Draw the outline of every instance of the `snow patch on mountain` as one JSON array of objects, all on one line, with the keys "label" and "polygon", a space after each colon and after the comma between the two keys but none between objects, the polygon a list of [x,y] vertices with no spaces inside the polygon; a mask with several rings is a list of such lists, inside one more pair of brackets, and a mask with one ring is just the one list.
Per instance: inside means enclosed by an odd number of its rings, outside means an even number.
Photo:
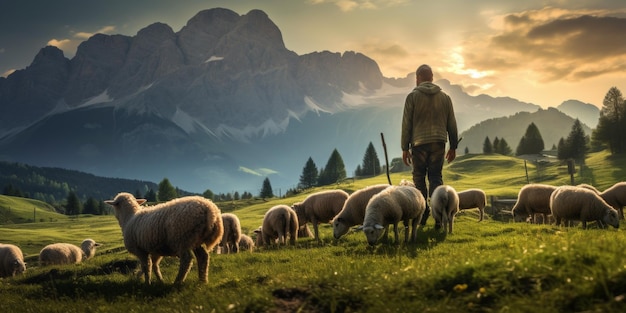
[{"label": "snow patch on mountain", "polygon": [[172,121],[182,129],[188,134],[195,132],[195,127],[196,123],[194,119],[188,114],[186,112],[179,108],[177,108],[175,113],[173,117],[172,116]]},{"label": "snow patch on mountain", "polygon": [[216,55],[212,56],[208,59],[204,61],[204,63],[208,63],[216,61],[220,61],[224,59],[224,57],[214,56]]},{"label": "snow patch on mountain", "polygon": [[79,106],[80,107],[86,107],[95,104],[102,103],[106,103],[114,101],[115,100],[111,98],[108,93],[107,89],[100,94],[89,99]]}]

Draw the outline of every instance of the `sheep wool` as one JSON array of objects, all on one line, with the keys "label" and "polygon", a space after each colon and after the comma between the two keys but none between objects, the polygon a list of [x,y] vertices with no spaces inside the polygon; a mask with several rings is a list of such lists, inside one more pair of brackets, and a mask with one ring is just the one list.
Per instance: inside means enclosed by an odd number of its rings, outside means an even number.
[{"label": "sheep wool", "polygon": [[220,245],[223,248],[222,253],[237,253],[239,250],[239,244],[242,234],[240,222],[239,218],[235,214],[231,213],[224,213],[220,216],[222,216],[224,231]]},{"label": "sheep wool", "polygon": [[92,239],[85,239],[79,247],[73,244],[67,243],[56,243],[45,246],[39,253],[39,263],[41,266],[70,264],[78,264],[95,256],[96,247],[101,246]]},{"label": "sheep wool", "polygon": [[23,254],[21,250],[18,246],[11,244],[0,244],[0,278],[7,277],[12,277],[23,273],[26,269],[26,265]]},{"label": "sheep wool", "polygon": [[459,204],[459,210],[465,210],[469,209],[478,208],[479,210],[479,222],[484,219],[484,209],[487,202],[486,198],[486,194],[483,190],[479,189],[469,189],[462,191],[458,192]]},{"label": "sheep wool", "polygon": [[588,221],[597,221],[602,228],[607,224],[619,229],[619,219],[618,212],[608,204],[595,192],[586,188],[571,186],[560,186],[552,194],[550,200],[551,211],[558,227],[563,219],[565,222],[572,221],[582,221],[582,229],[586,229]]},{"label": "sheep wool", "polygon": [[254,242],[252,238],[246,234],[242,234],[240,238],[239,245],[239,251],[247,251],[251,252],[253,251],[255,246]]},{"label": "sheep wool", "polygon": [[290,245],[295,245],[298,237],[298,230],[299,226],[296,212],[289,206],[281,204],[270,208],[265,214],[262,222],[262,226],[255,230],[257,237],[256,242],[257,246],[270,245],[278,241],[278,245],[285,245],[288,237]]},{"label": "sheep wool", "polygon": [[[394,228],[395,242],[399,244],[399,235],[398,224],[401,220],[405,227],[405,243],[416,240],[418,223],[421,219],[426,207],[426,203],[424,198],[421,193],[416,188],[409,186],[389,186],[371,198],[366,206],[363,224],[360,228],[364,231],[368,244],[372,246],[376,244],[391,223]],[[411,237],[409,240],[409,227],[411,227]]]},{"label": "sheep wool", "polygon": [[352,226],[364,224],[363,222],[365,215],[365,209],[370,199],[375,195],[390,186],[386,184],[379,184],[366,187],[358,190],[351,194],[345,202],[341,210],[334,218],[331,222],[333,229],[333,234],[334,238],[338,239],[349,231]]},{"label": "sheep wool", "polygon": [[304,201],[293,204],[293,209],[297,214],[299,226],[302,226],[309,222],[313,225],[314,233],[314,238],[319,241],[318,223],[328,223],[340,212],[349,196],[347,192],[339,189],[316,192],[306,197]]},{"label": "sheep wool", "polygon": [[626,182],[618,182],[601,193],[600,194],[601,196],[607,203],[618,211],[620,219],[624,219],[623,207],[626,205]]},{"label": "sheep wool", "polygon": [[430,202],[433,217],[437,223],[443,227],[444,232],[452,234],[454,219],[456,214],[459,210],[459,197],[454,188],[448,185],[441,185],[435,189],[431,197],[431,204]]},{"label": "sheep wool", "polygon": [[183,197],[152,206],[142,207],[141,204],[145,203],[146,199],[136,199],[132,194],[123,192],[118,194],[114,199],[104,201],[114,208],[116,217],[121,228],[125,246],[128,251],[139,258],[146,285],[151,283],[151,275],[153,270],[158,280],[163,281],[158,262],[165,256],[177,256],[180,261],[179,271],[174,282],[178,284],[183,282],[192,266],[193,254],[197,260],[199,281],[204,283],[208,283],[208,271],[210,259],[209,253],[222,239],[224,229],[220,210],[213,202],[205,198],[198,196]]},{"label": "sheep wool", "polygon": [[551,214],[550,205],[550,196],[557,187],[545,184],[527,184],[520,189],[517,200],[511,211],[516,222],[522,222],[533,219],[536,214],[544,214],[544,220],[547,220],[547,216]]}]

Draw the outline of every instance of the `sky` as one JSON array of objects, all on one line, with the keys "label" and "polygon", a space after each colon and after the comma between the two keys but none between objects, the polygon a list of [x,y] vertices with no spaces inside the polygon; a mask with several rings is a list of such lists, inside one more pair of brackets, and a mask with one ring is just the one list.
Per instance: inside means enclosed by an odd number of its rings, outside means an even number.
[{"label": "sky", "polygon": [[516,1],[494,0],[442,0],[438,1],[404,0],[140,0],[111,0],[103,1],[81,0],[0,0],[0,76],[6,77],[13,71],[28,67],[40,49],[48,45],[58,46],[67,58],[73,58],[78,44],[96,33],[135,36],[139,30],[155,22],[166,23],[177,33],[198,11],[217,7],[230,9],[243,16],[253,9],[263,10],[281,31],[286,48],[300,55],[325,50],[336,52],[354,51],[362,53],[376,61],[385,77],[406,77],[422,64],[429,64],[435,72],[436,79],[443,78],[463,87],[471,95],[485,94],[501,97],[510,97],[545,107],[555,107],[567,100],[574,99],[601,107],[605,95],[612,86],[626,93],[626,0],[532,0]]}]

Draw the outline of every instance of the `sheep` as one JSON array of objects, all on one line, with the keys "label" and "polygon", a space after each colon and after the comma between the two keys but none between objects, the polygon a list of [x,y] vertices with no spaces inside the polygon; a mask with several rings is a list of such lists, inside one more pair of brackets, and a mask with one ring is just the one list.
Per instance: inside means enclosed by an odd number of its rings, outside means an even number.
[{"label": "sheep", "polygon": [[298,229],[299,227],[297,213],[290,207],[284,204],[280,204],[270,208],[265,214],[261,225],[258,229],[254,231],[257,235],[256,245],[259,246],[266,245],[270,245],[278,240],[278,245],[285,245],[288,236],[291,245],[295,245],[298,237]]},{"label": "sheep", "polygon": [[239,250],[239,244],[242,234],[240,222],[239,218],[235,214],[231,213],[222,213],[222,218],[224,230],[222,238],[220,245],[222,248],[222,253],[237,253]]},{"label": "sheep", "polygon": [[328,223],[341,211],[345,202],[349,196],[347,192],[339,189],[316,192],[306,197],[304,201],[293,204],[292,208],[296,213],[298,218],[298,222],[301,227],[305,225],[308,221],[312,223],[314,231],[314,239],[318,241],[320,240],[319,236],[318,225],[320,223]]},{"label": "sheep", "polygon": [[432,215],[436,222],[436,224],[442,225],[444,232],[451,234],[453,230],[453,224],[455,216],[459,210],[459,197],[454,188],[448,185],[439,185],[433,192],[430,203]]},{"label": "sheep", "polygon": [[73,244],[67,243],[58,243],[50,244],[41,249],[39,256],[39,264],[42,266],[53,265],[78,264],[88,259],[92,258],[95,254],[96,247],[102,245],[91,239],[85,239],[79,247]]},{"label": "sheep", "polygon": [[0,278],[7,277],[13,277],[19,274],[22,274],[26,269],[26,265],[23,254],[21,250],[18,246],[11,244],[0,244]]},{"label": "sheep", "polygon": [[605,223],[619,229],[619,219],[618,212],[608,204],[596,193],[590,189],[573,186],[560,186],[552,194],[550,198],[550,205],[552,214],[555,219],[557,226],[560,225],[562,220],[569,221],[576,220],[582,222],[582,228],[585,229],[588,221],[597,221],[604,229]]},{"label": "sheep", "polygon": [[415,241],[417,237],[417,228],[426,207],[426,202],[420,191],[413,187],[409,186],[389,186],[371,198],[366,207],[363,225],[358,228],[363,230],[369,245],[374,246],[383,235],[384,231],[393,223],[395,238],[395,242],[399,244],[399,237],[398,224],[401,220],[405,227],[405,243],[409,243],[409,224],[411,227],[411,241]]},{"label": "sheep", "polygon": [[363,188],[352,193],[345,202],[342,209],[334,218],[331,222],[333,229],[333,234],[335,239],[338,239],[349,231],[351,226],[360,225],[363,223],[365,213],[365,209],[369,200],[376,194],[377,194],[391,185],[380,184],[374,185]]},{"label": "sheep", "polygon": [[486,195],[484,191],[480,189],[468,189],[457,193],[459,200],[459,210],[463,210],[467,209],[478,208],[480,213],[479,222],[483,220],[484,216],[484,209],[486,205],[487,200],[486,199]]},{"label": "sheep", "polygon": [[618,211],[620,219],[624,220],[624,215],[623,208],[626,204],[626,182],[619,182],[600,193],[600,195],[607,203]]},{"label": "sheep", "polygon": [[239,242],[239,251],[248,251],[252,252],[253,251],[255,246],[254,242],[252,238],[246,234],[241,234]]},{"label": "sheep", "polygon": [[557,187],[555,186],[544,184],[527,184],[520,189],[517,200],[511,211],[516,222],[520,222],[534,219],[536,212],[544,215],[544,221],[547,220],[547,216],[551,214],[550,205],[550,197],[552,193]]},{"label": "sheep", "polygon": [[153,270],[159,282],[163,281],[159,266],[161,259],[165,256],[178,256],[180,260],[179,270],[174,283],[178,284],[183,283],[192,265],[192,258],[194,254],[198,263],[199,282],[208,283],[208,270],[210,259],[209,253],[221,240],[224,230],[220,209],[211,201],[199,196],[187,196],[152,206],[142,207],[141,204],[145,203],[146,199],[136,199],[132,194],[123,192],[117,195],[113,200],[106,200],[105,203],[114,207],[115,215],[121,228],[125,247],[132,254],[138,257],[146,284],[151,284],[151,275]]}]

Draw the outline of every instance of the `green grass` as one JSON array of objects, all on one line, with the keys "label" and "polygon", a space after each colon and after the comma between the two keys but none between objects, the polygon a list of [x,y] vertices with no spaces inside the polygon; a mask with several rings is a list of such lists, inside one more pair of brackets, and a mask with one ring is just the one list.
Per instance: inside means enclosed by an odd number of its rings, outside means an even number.
[{"label": "green grass", "polygon": [[[476,211],[470,210],[458,214],[454,233],[448,236],[433,230],[432,218],[419,234],[417,244],[399,246],[383,244],[369,248],[362,233],[350,233],[338,241],[332,240],[332,228],[328,224],[320,227],[322,243],[318,244],[309,238],[299,238],[297,247],[269,248],[233,255],[212,255],[208,285],[198,284],[195,265],[183,286],[171,285],[177,273],[178,259],[166,258],[161,264],[166,283],[146,286],[133,272],[137,259],[125,251],[117,222],[113,216],[89,216],[48,222],[1,225],[2,241],[19,244],[27,255],[28,269],[24,276],[0,279],[0,311],[7,312],[257,312],[611,312],[624,312],[626,308],[626,233],[620,229],[582,229],[497,221],[490,217],[478,224]],[[461,157],[444,169],[444,180],[459,190],[478,187],[493,195],[513,197],[526,181],[524,162],[510,157],[473,155]],[[78,243],[88,236],[103,244],[94,258],[79,265],[40,268],[36,263],[37,252],[43,245],[55,241]],[[575,183],[592,183],[602,189],[625,179],[625,159],[611,157],[603,151],[590,156],[582,175],[577,174]],[[315,189],[291,198],[232,203],[247,233],[258,226],[265,211],[274,204],[299,202]],[[563,173],[563,165],[554,165],[541,171],[542,182],[553,184],[569,184],[569,176]],[[350,192],[375,183],[386,183],[387,177],[382,176],[334,185]],[[410,172],[391,175],[394,184],[410,177]],[[527,164],[531,183],[538,176],[534,165]]]}]

